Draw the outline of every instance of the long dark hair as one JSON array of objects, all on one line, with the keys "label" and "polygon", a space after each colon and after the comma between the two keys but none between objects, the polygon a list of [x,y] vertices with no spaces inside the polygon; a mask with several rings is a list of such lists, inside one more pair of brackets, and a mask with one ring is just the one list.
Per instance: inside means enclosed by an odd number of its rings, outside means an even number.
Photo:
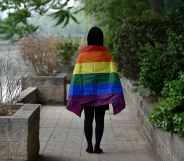
[{"label": "long dark hair", "polygon": [[95,26],[96,27],[93,27],[89,30],[87,38],[88,45],[98,45],[103,46],[104,44],[104,37],[103,32],[100,28]]}]

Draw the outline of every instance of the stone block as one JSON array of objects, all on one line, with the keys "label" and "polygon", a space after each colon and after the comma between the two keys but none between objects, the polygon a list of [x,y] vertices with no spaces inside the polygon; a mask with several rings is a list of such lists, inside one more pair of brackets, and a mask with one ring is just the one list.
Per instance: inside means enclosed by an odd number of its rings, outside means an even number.
[{"label": "stone block", "polygon": [[6,160],[6,161],[10,160],[15,161],[33,161],[38,158],[39,150],[39,133],[40,111],[40,105],[24,104],[26,105],[21,106],[20,104],[20,109],[18,109],[16,113],[11,116],[0,117],[0,159]]}]

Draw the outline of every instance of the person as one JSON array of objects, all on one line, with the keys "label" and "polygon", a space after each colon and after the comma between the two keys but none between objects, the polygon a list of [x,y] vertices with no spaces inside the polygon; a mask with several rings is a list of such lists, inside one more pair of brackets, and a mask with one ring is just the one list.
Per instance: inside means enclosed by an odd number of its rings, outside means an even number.
[{"label": "person", "polygon": [[[74,69],[72,78],[69,90],[67,108],[69,111],[73,112],[79,116],[81,116],[82,111],[84,110],[85,119],[84,120],[84,130],[87,142],[87,147],[86,152],[91,153],[104,153],[100,146],[104,130],[104,123],[105,111],[109,109],[109,104],[112,104],[113,108],[114,114],[121,112],[125,107],[125,103],[123,91],[122,87],[117,71],[117,67],[115,63],[112,58],[112,56],[104,45],[104,37],[103,33],[101,29],[95,26],[90,29],[87,39],[88,45],[79,50],[79,52]],[[95,116],[96,127],[95,130],[96,142],[94,148],[92,143],[93,129],[93,122]]]}]

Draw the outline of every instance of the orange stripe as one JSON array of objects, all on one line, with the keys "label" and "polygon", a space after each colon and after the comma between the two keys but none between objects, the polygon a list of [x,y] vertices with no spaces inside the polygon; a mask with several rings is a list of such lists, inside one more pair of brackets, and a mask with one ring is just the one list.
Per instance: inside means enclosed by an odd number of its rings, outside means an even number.
[{"label": "orange stripe", "polygon": [[112,61],[112,57],[109,53],[105,52],[96,51],[94,52],[84,52],[79,55],[77,59],[77,63],[81,63],[94,62],[108,62]]}]

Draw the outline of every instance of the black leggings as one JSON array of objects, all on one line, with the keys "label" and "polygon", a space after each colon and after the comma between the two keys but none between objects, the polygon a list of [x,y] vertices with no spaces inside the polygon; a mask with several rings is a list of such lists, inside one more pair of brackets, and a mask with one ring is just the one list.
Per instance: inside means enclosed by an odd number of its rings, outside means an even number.
[{"label": "black leggings", "polygon": [[84,109],[85,116],[84,125],[84,130],[86,138],[88,145],[92,145],[93,128],[93,127],[94,113],[95,115],[96,128],[95,130],[96,140],[96,144],[94,144],[98,147],[100,147],[100,145],[104,130],[104,121],[105,111],[108,109],[109,105],[103,105],[105,106],[91,107],[85,106]]}]

